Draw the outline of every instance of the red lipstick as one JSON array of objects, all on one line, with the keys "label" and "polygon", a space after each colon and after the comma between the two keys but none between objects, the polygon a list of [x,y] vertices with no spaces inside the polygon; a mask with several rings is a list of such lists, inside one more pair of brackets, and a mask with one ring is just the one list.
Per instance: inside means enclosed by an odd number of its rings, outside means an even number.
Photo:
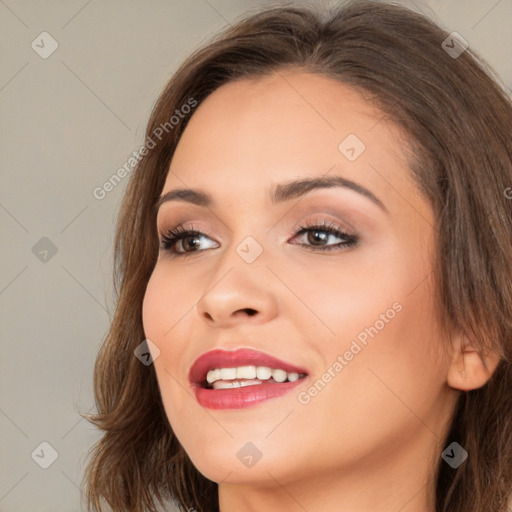
[{"label": "red lipstick", "polygon": [[[238,409],[258,404],[269,399],[279,397],[290,391],[303,383],[305,376],[309,373],[304,369],[259,351],[251,349],[241,349],[230,351],[215,349],[201,355],[194,363],[188,373],[189,380],[194,389],[197,401],[203,406],[212,409]],[[243,366],[264,367],[283,370],[288,373],[296,373],[300,376],[298,380],[291,382],[277,382],[273,379],[260,381],[261,383],[226,389],[211,389],[206,380],[207,373],[211,370],[226,368],[236,368]]]}]

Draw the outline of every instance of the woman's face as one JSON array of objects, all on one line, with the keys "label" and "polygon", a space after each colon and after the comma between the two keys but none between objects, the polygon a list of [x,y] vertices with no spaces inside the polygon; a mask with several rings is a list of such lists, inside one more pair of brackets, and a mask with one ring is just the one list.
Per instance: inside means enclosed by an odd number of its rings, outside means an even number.
[{"label": "woman's face", "polygon": [[[229,83],[216,90],[196,109],[176,149],[162,194],[178,189],[193,189],[211,197],[208,206],[189,201],[191,194],[161,203],[157,223],[160,236],[179,225],[202,232],[162,249],[144,296],[143,315],[145,334],[160,351],[154,362],[165,410],[173,430],[199,472],[215,482],[291,486],[293,482],[311,485],[313,475],[322,475],[322,481],[368,475],[376,467],[389,467],[388,473],[408,477],[415,470],[423,477],[428,455],[434,452],[452,411],[456,393],[445,384],[449,358],[443,357],[444,336],[440,333],[434,308],[433,274],[434,222],[432,211],[413,183],[402,150],[404,143],[398,131],[353,88],[324,77],[292,70],[260,79]],[[306,371],[307,375],[291,385],[265,382],[257,386],[287,386],[285,394],[240,407],[240,389],[247,390],[249,401],[261,392],[254,386],[224,390],[201,390],[206,401],[199,402],[188,372],[200,355],[214,349],[231,350],[250,348]],[[293,181],[340,177],[339,185],[284,188]],[[319,228],[297,234],[303,226]],[[224,380],[233,379],[224,371]]]}]

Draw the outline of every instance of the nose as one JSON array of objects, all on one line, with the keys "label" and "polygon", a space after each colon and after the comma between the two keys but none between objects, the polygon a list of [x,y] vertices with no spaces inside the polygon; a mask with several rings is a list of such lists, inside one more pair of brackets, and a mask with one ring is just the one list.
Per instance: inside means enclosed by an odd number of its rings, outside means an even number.
[{"label": "nose", "polygon": [[265,265],[264,253],[254,262],[249,264],[242,260],[235,250],[231,248],[225,254],[219,257],[219,262],[214,273],[209,280],[201,298],[196,305],[197,312],[202,321],[212,327],[228,327],[247,322],[255,324],[268,322],[277,316],[278,302],[275,292],[277,283],[275,278]]}]

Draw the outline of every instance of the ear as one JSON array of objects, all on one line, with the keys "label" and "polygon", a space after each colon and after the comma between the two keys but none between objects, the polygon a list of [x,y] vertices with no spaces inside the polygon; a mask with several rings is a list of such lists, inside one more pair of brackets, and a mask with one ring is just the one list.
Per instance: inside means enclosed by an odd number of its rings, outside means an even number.
[{"label": "ear", "polygon": [[489,349],[484,349],[483,360],[475,346],[464,332],[462,332],[453,338],[453,355],[447,376],[447,382],[452,388],[464,391],[468,391],[479,388],[485,385],[492,376],[500,361],[501,357],[498,353]]}]

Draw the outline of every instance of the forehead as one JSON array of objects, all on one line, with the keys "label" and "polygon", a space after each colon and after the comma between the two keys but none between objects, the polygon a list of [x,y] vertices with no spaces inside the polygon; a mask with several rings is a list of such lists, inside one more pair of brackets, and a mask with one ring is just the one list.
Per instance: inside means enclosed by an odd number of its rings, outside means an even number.
[{"label": "forehead", "polygon": [[[279,145],[284,151],[294,148],[295,152],[317,147],[323,139],[326,145],[336,141],[348,129],[361,133],[370,131],[383,116],[382,112],[365,99],[362,92],[348,85],[320,75],[296,71],[284,71],[255,79],[245,79],[227,83],[216,90],[203,101],[192,117],[186,131],[202,135],[205,143],[213,142],[229,144],[225,137],[229,134],[239,145],[242,141],[253,147],[272,146],[274,150]],[[296,147],[295,141],[299,141],[306,137],[310,138],[312,143],[306,147]],[[250,138],[257,133],[258,139]],[[187,136],[181,142],[185,145]]]},{"label": "forehead", "polygon": [[382,112],[366,99],[362,92],[348,85],[324,76],[297,71],[282,71],[268,76],[231,82],[219,87],[201,103],[192,116],[174,153],[164,190],[177,186],[209,187],[213,194],[223,194],[230,190],[253,192],[268,184],[310,176],[320,176],[328,172],[379,189],[400,184],[411,186],[408,166],[402,151],[403,135],[397,127],[385,119]]}]

